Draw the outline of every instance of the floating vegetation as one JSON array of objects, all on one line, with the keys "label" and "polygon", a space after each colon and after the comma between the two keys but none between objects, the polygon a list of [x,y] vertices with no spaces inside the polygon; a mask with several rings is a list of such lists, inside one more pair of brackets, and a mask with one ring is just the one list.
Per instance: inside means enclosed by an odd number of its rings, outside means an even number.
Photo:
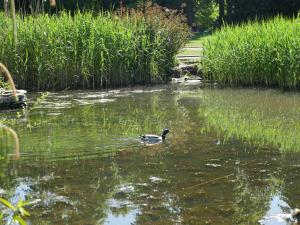
[{"label": "floating vegetation", "polygon": [[252,22],[238,26],[226,26],[221,30],[215,33],[204,41],[204,56],[201,61],[201,65],[206,77],[222,84],[237,85],[250,85],[277,86],[283,88],[300,88],[300,68],[299,64],[300,54],[300,38],[299,40],[300,31],[299,26],[300,18],[288,19],[278,17],[269,21]]},{"label": "floating vegetation", "polygon": [[208,90],[202,93],[203,103],[198,111],[204,119],[205,126],[202,131],[216,131],[218,135],[224,137],[224,141],[234,137],[255,145],[266,147],[270,146],[278,148],[282,151],[300,151],[300,128],[299,115],[300,113],[299,94],[295,93],[280,94],[275,91],[244,90]]}]

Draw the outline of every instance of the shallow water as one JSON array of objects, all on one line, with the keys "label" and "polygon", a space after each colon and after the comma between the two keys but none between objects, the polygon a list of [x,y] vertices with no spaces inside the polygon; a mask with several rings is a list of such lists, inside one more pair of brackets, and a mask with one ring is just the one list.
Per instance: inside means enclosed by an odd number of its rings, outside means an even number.
[{"label": "shallow water", "polygon": [[[156,87],[114,90],[97,92],[74,92],[50,93],[47,100],[29,113],[21,115],[18,125],[13,126],[19,136],[21,144],[21,159],[13,160],[13,148],[10,137],[0,139],[2,143],[0,174],[0,194],[14,203],[21,199],[36,201],[27,209],[32,215],[26,220],[29,224],[171,224],[293,224],[290,210],[300,206],[300,155],[296,153],[281,153],[277,149],[252,147],[234,139],[223,144],[213,132],[202,134],[203,121],[197,112],[203,103],[202,95],[206,90],[196,86],[156,86]],[[163,129],[168,127],[171,131],[165,143],[147,147],[139,142],[138,135],[144,133],[161,133]],[[266,91],[244,90],[250,97],[253,92],[256,97],[270,95],[272,100],[281,99],[283,94],[277,91]],[[300,100],[298,93],[285,97],[285,103]],[[231,96],[235,96],[232,92],[240,93],[240,90],[230,90]],[[1,117],[8,116],[7,112],[2,112]],[[29,95],[29,99],[35,99],[36,95]],[[9,220],[9,215],[4,218]]]}]

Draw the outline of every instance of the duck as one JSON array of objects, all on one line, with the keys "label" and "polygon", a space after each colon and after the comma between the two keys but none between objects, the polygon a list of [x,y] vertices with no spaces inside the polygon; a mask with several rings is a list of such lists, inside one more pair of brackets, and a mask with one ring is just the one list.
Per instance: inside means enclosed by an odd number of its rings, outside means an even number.
[{"label": "duck", "polygon": [[295,208],[292,213],[292,216],[299,224],[300,220],[300,209],[296,208]]},{"label": "duck", "polygon": [[150,134],[145,134],[140,136],[141,141],[145,144],[151,145],[160,143],[165,140],[167,134],[170,132],[169,129],[164,129],[161,136]]}]

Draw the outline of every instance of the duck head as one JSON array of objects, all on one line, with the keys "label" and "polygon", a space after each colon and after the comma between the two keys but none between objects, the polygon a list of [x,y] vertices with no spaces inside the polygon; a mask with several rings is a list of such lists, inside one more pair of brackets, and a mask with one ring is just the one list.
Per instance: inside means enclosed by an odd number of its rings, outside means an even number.
[{"label": "duck head", "polygon": [[163,133],[162,134],[162,139],[164,140],[165,139],[167,134],[170,132],[169,129],[164,129]]}]

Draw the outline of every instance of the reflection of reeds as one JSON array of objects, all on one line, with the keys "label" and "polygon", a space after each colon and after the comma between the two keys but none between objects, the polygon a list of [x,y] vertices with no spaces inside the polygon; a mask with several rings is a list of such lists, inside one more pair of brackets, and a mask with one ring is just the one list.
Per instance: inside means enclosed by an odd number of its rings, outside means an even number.
[{"label": "reflection of reeds", "polygon": [[207,132],[214,131],[226,141],[232,138],[236,138],[251,144],[261,147],[270,147],[279,148],[282,152],[289,151],[300,151],[300,125],[298,117],[298,112],[299,104],[295,100],[297,96],[278,94],[274,92],[267,92],[249,91],[245,90],[241,91],[209,91],[207,90],[203,96],[203,103],[199,109],[199,113],[204,120],[205,124],[202,131]]},{"label": "reflection of reeds", "polygon": [[2,125],[1,124],[1,128],[5,130],[6,132],[11,134],[12,135],[15,142],[15,155],[16,159],[19,159],[19,139],[17,134],[12,128]]},{"label": "reflection of reeds", "polygon": [[5,77],[9,83],[15,97],[17,96],[16,91],[15,85],[11,75],[6,67],[1,63],[0,64],[0,71],[2,75],[3,73]]}]

